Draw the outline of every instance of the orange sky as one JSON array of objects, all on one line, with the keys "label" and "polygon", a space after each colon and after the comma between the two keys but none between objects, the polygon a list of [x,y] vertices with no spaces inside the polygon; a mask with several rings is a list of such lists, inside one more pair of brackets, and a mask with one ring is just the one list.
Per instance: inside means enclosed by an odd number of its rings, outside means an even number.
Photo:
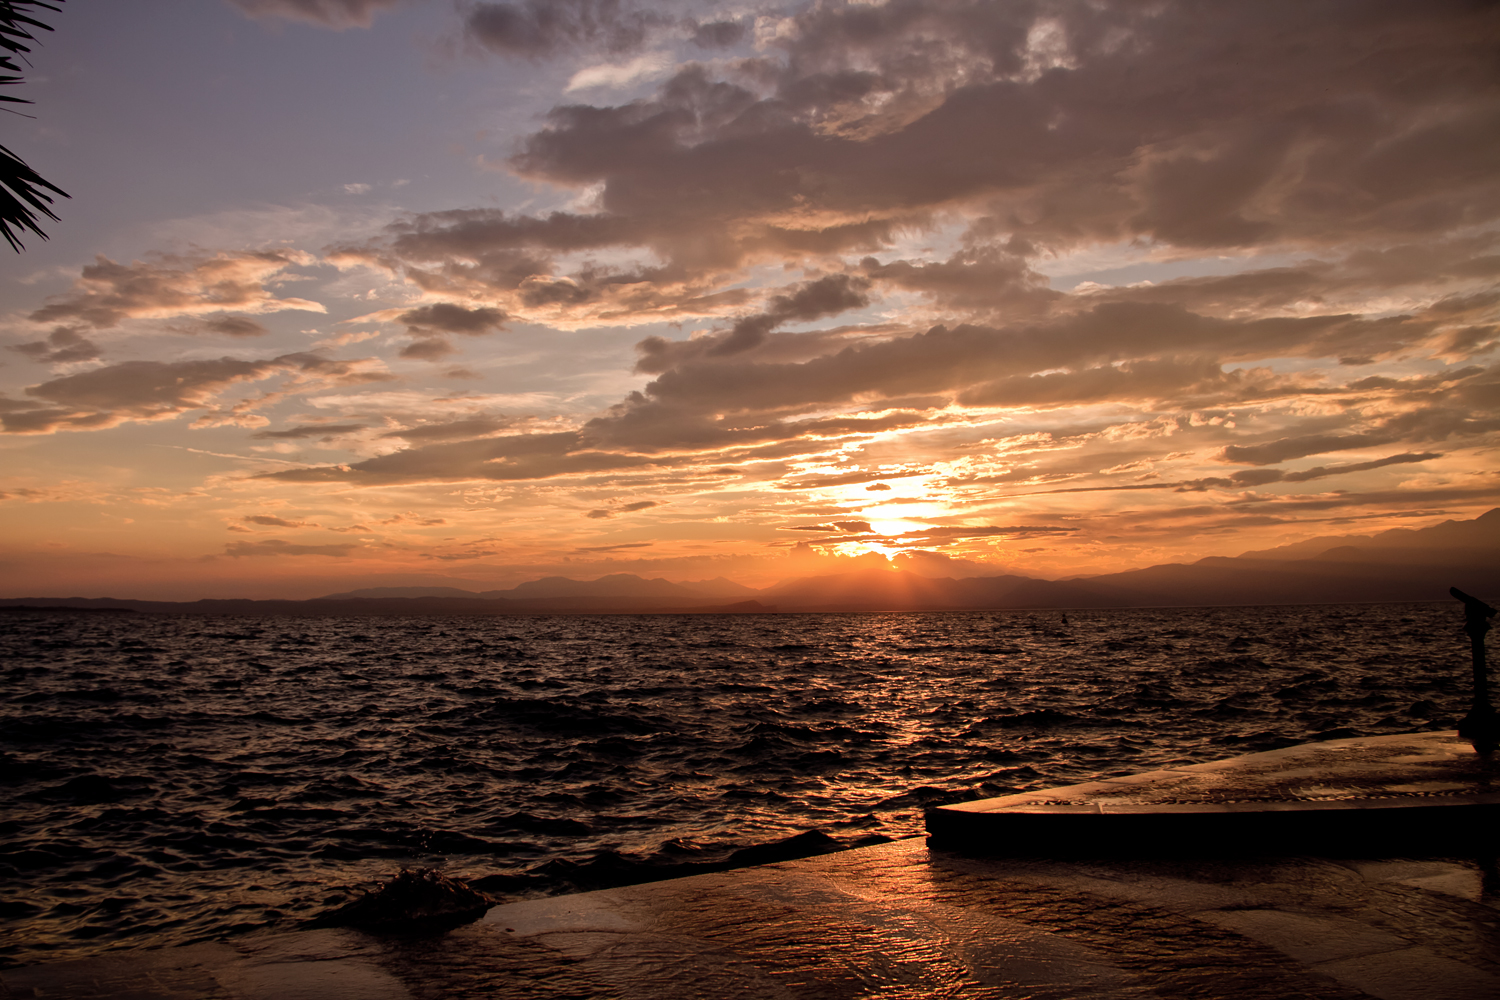
[{"label": "orange sky", "polygon": [[0,511],[6,596],[308,597],[356,586],[442,584],[486,590],[553,573],[586,578],[612,572],[761,585],[878,556],[927,575],[1080,575],[1474,516],[1500,503],[1495,357],[1500,196],[1500,18],[1494,6],[1458,2],[1193,4],[976,2],[656,4],[223,0],[184,12],[168,0],[68,0],[23,87],[36,106],[4,141],[73,196],[4,275]]}]

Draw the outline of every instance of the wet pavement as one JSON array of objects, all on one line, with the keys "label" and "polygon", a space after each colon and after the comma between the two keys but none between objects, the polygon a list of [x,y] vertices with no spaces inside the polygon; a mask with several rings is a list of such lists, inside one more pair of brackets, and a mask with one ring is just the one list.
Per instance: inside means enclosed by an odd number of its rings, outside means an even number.
[{"label": "wet pavement", "polygon": [[1007,854],[1107,850],[1136,856],[1198,850],[1251,852],[1278,851],[1288,843],[1307,853],[1424,852],[1444,848],[1483,853],[1494,845],[1500,832],[1500,758],[1477,754],[1469,742],[1448,731],[1324,741],[1216,761],[930,809],[926,828],[940,846]]},{"label": "wet pavement", "polygon": [[[385,1000],[389,998],[681,998],[818,1000],[920,998],[1224,998],[1228,1000],[1377,997],[1383,1000],[1492,1000],[1500,995],[1500,880],[1492,849],[1434,856],[1308,856],[1294,841],[1228,857],[1185,844],[1183,856],[992,857],[942,850],[915,838],[799,861],[494,907],[479,921],[443,934],[420,937],[374,936],[344,929],[258,936],[186,948],[110,954],[96,959],[5,971],[6,997],[232,1000]],[[1445,755],[1469,767],[1447,736],[1426,733],[1414,751],[1348,741],[1316,745],[1351,762],[1385,756],[1389,787],[1412,784],[1405,769]],[[1385,795],[1368,769],[1359,789],[1325,769],[1290,779],[1282,787],[1330,790],[1327,801]],[[1463,792],[1452,788],[1411,788],[1417,797],[1442,796],[1462,814]],[[1295,754],[1282,754],[1282,776],[1300,771]],[[1240,757],[1242,777],[1267,762]],[[1360,812],[1376,824],[1382,811]]]}]

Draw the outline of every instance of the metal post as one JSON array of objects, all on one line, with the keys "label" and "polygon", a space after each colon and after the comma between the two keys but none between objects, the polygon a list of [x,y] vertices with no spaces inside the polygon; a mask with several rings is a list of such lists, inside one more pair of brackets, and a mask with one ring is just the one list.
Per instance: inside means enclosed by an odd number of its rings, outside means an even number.
[{"label": "metal post", "polygon": [[1465,621],[1464,630],[1470,638],[1473,668],[1474,690],[1470,713],[1459,723],[1458,734],[1471,742],[1479,753],[1488,755],[1500,746],[1500,721],[1489,697],[1485,645],[1485,635],[1490,629],[1489,619],[1497,614],[1497,609],[1455,588],[1450,588],[1450,594],[1465,605]]}]

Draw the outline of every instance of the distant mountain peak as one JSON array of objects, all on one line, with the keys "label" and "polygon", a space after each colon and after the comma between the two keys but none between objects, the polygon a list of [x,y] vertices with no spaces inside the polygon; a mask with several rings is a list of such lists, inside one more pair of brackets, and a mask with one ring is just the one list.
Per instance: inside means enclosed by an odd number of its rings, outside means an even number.
[{"label": "distant mountain peak", "polygon": [[1438,550],[1456,548],[1500,548],[1500,508],[1494,508],[1471,520],[1447,520],[1422,528],[1393,528],[1371,535],[1321,536],[1268,549],[1243,552],[1236,558],[1247,560],[1293,560],[1338,558],[1332,551],[1353,549],[1366,550]]},{"label": "distant mountain peak", "polygon": [[378,599],[439,597],[452,598],[480,598],[480,593],[449,587],[431,586],[427,587],[416,586],[412,587],[386,587],[364,588],[336,594],[326,595],[318,600]]},{"label": "distant mountain peak", "polygon": [[582,581],[560,576],[548,577],[520,584],[508,590],[486,591],[483,596],[528,599],[562,597],[594,597],[701,596],[699,591],[660,578],[646,579],[634,574],[619,573],[607,575],[591,581]]}]

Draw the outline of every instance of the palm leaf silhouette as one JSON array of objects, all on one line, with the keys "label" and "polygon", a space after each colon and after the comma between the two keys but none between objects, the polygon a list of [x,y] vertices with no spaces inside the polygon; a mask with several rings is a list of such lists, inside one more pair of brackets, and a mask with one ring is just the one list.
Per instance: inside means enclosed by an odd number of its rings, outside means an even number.
[{"label": "palm leaf silhouette", "polygon": [[[27,230],[46,240],[47,234],[38,226],[38,213],[55,220],[59,218],[49,209],[54,199],[46,191],[68,198],[67,193],[38,174],[8,148],[0,145],[0,235],[19,253],[23,248],[18,236]],[[36,41],[31,29],[52,30],[48,25],[27,15],[39,8],[56,12],[59,8],[41,0],[0,0],[0,86],[23,83],[19,61],[24,62],[24,54],[30,52],[27,42]],[[0,103],[32,103],[22,98],[0,95]]]}]

